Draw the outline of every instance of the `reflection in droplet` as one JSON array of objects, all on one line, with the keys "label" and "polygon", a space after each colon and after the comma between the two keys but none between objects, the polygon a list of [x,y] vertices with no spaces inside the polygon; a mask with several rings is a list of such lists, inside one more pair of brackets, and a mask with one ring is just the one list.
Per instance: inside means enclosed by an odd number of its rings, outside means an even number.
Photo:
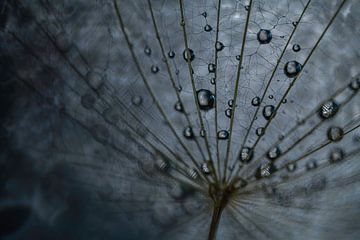
[{"label": "reflection in droplet", "polygon": [[270,43],[270,42],[272,39],[272,34],[270,30],[264,29],[260,29],[258,33],[257,34],[257,38],[260,44],[266,44]]},{"label": "reflection in droplet", "polygon": [[290,61],[286,63],[284,67],[284,72],[287,77],[292,78],[296,77],[300,72],[302,70],[302,66],[299,62],[295,61]]},{"label": "reflection in droplet", "polygon": [[243,147],[241,150],[240,154],[239,159],[242,163],[248,163],[252,160],[253,156],[253,149],[252,149],[248,147]]},{"label": "reflection in droplet", "polygon": [[218,131],[217,135],[218,139],[223,140],[224,140],[228,139],[229,135],[228,131],[226,130],[222,130]]},{"label": "reflection in droplet", "polygon": [[258,168],[255,176],[257,179],[269,177],[272,174],[277,170],[275,166],[272,162],[268,162],[268,163],[263,164],[259,167]]},{"label": "reflection in droplet", "polygon": [[214,94],[210,91],[205,89],[201,89],[197,91],[197,99],[199,106],[201,110],[209,110],[213,108],[213,106],[214,108],[215,98]]}]

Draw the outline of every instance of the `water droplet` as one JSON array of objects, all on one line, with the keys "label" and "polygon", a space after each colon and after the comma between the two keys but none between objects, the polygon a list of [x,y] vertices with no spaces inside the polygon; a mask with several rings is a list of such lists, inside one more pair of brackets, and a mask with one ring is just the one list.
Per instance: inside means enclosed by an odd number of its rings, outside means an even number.
[{"label": "water droplet", "polygon": [[284,104],[287,103],[287,99],[285,99],[281,102]]},{"label": "water droplet", "polygon": [[154,163],[156,168],[161,171],[165,172],[169,170],[170,169],[170,165],[168,159],[167,159],[163,156],[159,154],[156,157],[155,161]]},{"label": "water droplet", "polygon": [[259,136],[259,137],[264,135],[265,131],[266,130],[262,127],[258,127],[256,130],[256,135]]},{"label": "water droplet", "polygon": [[218,130],[217,137],[219,140],[225,140],[229,138],[229,134],[227,130],[220,130],[219,132]]},{"label": "water droplet", "polygon": [[65,32],[61,32],[56,36],[55,41],[56,46],[58,47],[60,51],[64,52],[68,52],[71,48],[72,47],[72,43],[69,37]]},{"label": "water droplet", "polygon": [[229,118],[231,118],[232,110],[233,109],[229,108],[225,110],[225,115]]},{"label": "water droplet", "polygon": [[151,70],[152,73],[157,74],[155,73],[159,72],[159,70],[158,66],[154,65],[152,65]]},{"label": "water droplet", "polygon": [[203,129],[200,130],[200,135],[201,137],[205,137],[206,133],[207,132]]},{"label": "water droplet", "polygon": [[189,176],[193,179],[197,179],[199,175],[197,170],[192,168],[190,168],[188,172]]},{"label": "water droplet", "polygon": [[246,5],[245,8],[246,11],[249,11],[250,7],[249,5]]},{"label": "water droplet", "polygon": [[331,141],[336,142],[340,141],[343,138],[344,134],[343,129],[339,127],[330,127],[327,132],[328,139]]},{"label": "water droplet", "polygon": [[171,58],[171,59],[175,57],[175,52],[173,51],[169,51],[168,53],[168,57]]},{"label": "water droplet", "polygon": [[189,60],[192,61],[195,59],[195,55],[193,50],[189,48],[187,52],[186,48],[183,52],[183,56],[184,60],[188,62]]},{"label": "water droplet", "polygon": [[241,59],[241,55],[236,55],[236,60],[240,61]]},{"label": "water droplet", "polygon": [[211,84],[214,85],[216,84],[216,79],[214,78],[213,77],[210,81]]},{"label": "water droplet", "polygon": [[338,112],[339,106],[334,100],[330,100],[325,103],[324,103],[320,109],[319,114],[321,118],[326,119],[332,118]]},{"label": "water droplet", "polygon": [[150,56],[152,51],[151,52],[151,48],[149,46],[145,46],[144,51],[144,53],[148,56]]},{"label": "water droplet", "polygon": [[216,70],[216,65],[212,63],[208,64],[208,69],[209,73],[214,73]]},{"label": "water droplet", "polygon": [[99,89],[102,84],[103,84],[104,80],[103,76],[99,73],[91,71],[89,71],[86,76],[86,78],[90,86],[95,89]]},{"label": "water droplet", "polygon": [[202,163],[200,169],[201,167],[201,171],[205,174],[208,175],[213,171],[213,167],[211,162],[209,161],[205,161],[207,162]]},{"label": "water droplet", "polygon": [[96,97],[93,95],[89,93],[84,94],[81,98],[81,103],[84,108],[89,109],[93,108],[96,102]]},{"label": "water droplet", "polygon": [[142,104],[143,100],[141,96],[133,96],[131,100],[133,105],[138,106],[140,106]]},{"label": "water droplet", "polygon": [[286,168],[288,172],[294,172],[295,171],[297,166],[296,167],[296,163],[290,163],[286,165]]},{"label": "water droplet", "polygon": [[275,97],[273,95],[269,95],[269,99],[273,99]]},{"label": "water droplet", "polygon": [[292,49],[294,52],[298,52],[302,49],[301,48],[299,44],[294,44],[292,48]]},{"label": "water droplet", "polygon": [[224,48],[224,44],[222,42],[218,41],[217,41],[215,45],[216,50],[218,51],[222,51]]},{"label": "water droplet", "polygon": [[266,120],[268,120],[272,118],[273,118],[274,113],[275,109],[276,108],[272,105],[266,105],[263,109],[263,115]]},{"label": "water droplet", "polygon": [[294,27],[297,26],[298,22],[297,21],[293,21],[292,24]]},{"label": "water droplet", "polygon": [[205,89],[201,89],[197,91],[197,98],[199,106],[201,110],[209,110],[213,108],[214,106],[215,99],[215,95],[210,91]]},{"label": "water droplet", "polygon": [[192,139],[194,138],[194,134],[192,128],[189,126],[188,126],[184,128],[183,132],[183,136],[188,139]]},{"label": "water droplet", "polygon": [[185,26],[185,21],[183,20],[180,21],[180,26],[183,26],[181,27]]},{"label": "water droplet", "polygon": [[205,19],[207,16],[207,12],[206,11],[201,14]]},{"label": "water droplet", "polygon": [[232,99],[231,98],[228,102],[228,105],[231,109],[233,106],[234,100]]},{"label": "water droplet", "polygon": [[296,77],[300,72],[302,70],[302,66],[299,62],[295,61],[290,61],[286,63],[284,67],[284,72],[287,77],[292,78]]},{"label": "water droplet", "polygon": [[268,151],[267,156],[269,159],[273,161],[281,155],[281,151],[279,147],[277,146],[273,148]]},{"label": "water droplet", "polygon": [[306,163],[306,170],[309,171],[314,169],[317,168],[317,162],[314,160],[310,160],[310,161]]},{"label": "water droplet", "polygon": [[349,88],[352,90],[356,91],[360,89],[360,77],[359,75],[357,76],[353,79],[349,85]]},{"label": "water droplet", "polygon": [[257,34],[257,38],[260,44],[266,44],[270,43],[270,42],[272,39],[272,34],[270,30],[262,29],[261,28]]},{"label": "water droplet", "polygon": [[182,91],[182,86],[180,85],[178,86],[177,87],[177,91],[180,92]]},{"label": "water droplet", "polygon": [[208,32],[212,31],[212,27],[208,24],[207,23],[204,27],[204,31]]},{"label": "water droplet", "polygon": [[277,170],[274,164],[270,162],[263,164],[258,168],[256,173],[255,176],[257,179],[269,177],[272,174]]},{"label": "water droplet", "polygon": [[260,104],[260,99],[261,101],[260,97],[256,96],[258,97],[254,97],[251,102],[252,105],[255,106],[259,106]]},{"label": "water droplet", "polygon": [[243,147],[241,150],[239,158],[239,162],[240,161],[243,163],[248,163],[252,160],[253,156],[253,149],[252,149],[248,147]]},{"label": "water droplet", "polygon": [[330,153],[330,157],[329,162],[332,163],[336,163],[343,160],[345,155],[344,151],[340,148],[337,148],[333,149]]},{"label": "water droplet", "polygon": [[183,107],[180,101],[179,101],[175,103],[174,107],[176,111],[183,112]]}]

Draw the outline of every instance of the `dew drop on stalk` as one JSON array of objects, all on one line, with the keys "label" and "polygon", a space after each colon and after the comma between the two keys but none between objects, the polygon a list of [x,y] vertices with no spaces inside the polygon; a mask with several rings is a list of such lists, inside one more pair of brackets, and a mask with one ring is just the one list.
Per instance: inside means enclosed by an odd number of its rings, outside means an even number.
[{"label": "dew drop on stalk", "polygon": [[279,147],[277,146],[273,148],[268,151],[267,156],[270,160],[274,161],[276,159],[281,155],[281,151]]},{"label": "dew drop on stalk", "polygon": [[240,61],[241,59],[241,55],[236,55],[236,60]]},{"label": "dew drop on stalk", "polygon": [[215,95],[210,91],[205,89],[201,89],[197,91],[197,99],[199,106],[201,110],[209,110],[213,108],[214,107],[215,99]]},{"label": "dew drop on stalk", "polygon": [[321,118],[326,119],[332,118],[338,112],[339,106],[334,100],[330,100],[328,101],[322,105],[319,111],[319,114]]},{"label": "dew drop on stalk", "polygon": [[191,61],[193,61],[195,59],[195,55],[193,50],[189,48],[188,51],[186,48],[183,52],[183,57],[186,62]]},{"label": "dew drop on stalk", "polygon": [[145,46],[144,51],[144,53],[148,56],[150,56],[152,51],[151,52],[151,48],[149,46]]},{"label": "dew drop on stalk", "polygon": [[273,99],[275,97],[273,95],[269,95],[269,99]]},{"label": "dew drop on stalk", "polygon": [[248,147],[243,147],[240,152],[239,159],[240,162],[244,163],[248,163],[252,160],[253,156],[253,149],[252,149]]},{"label": "dew drop on stalk", "polygon": [[216,70],[216,65],[212,63],[208,64],[208,69],[209,73],[214,73]]},{"label": "dew drop on stalk", "polygon": [[345,155],[344,151],[340,148],[335,148],[331,150],[329,160],[330,163],[336,163],[343,160],[343,159]]},{"label": "dew drop on stalk", "polygon": [[229,138],[229,134],[227,130],[220,130],[219,132],[218,130],[217,137],[219,140],[225,140]]},{"label": "dew drop on stalk", "polygon": [[206,131],[203,129],[200,130],[200,135],[201,137],[205,137],[206,135]]},{"label": "dew drop on stalk", "polygon": [[171,59],[175,57],[175,52],[173,51],[169,51],[168,53],[168,57],[171,58]]},{"label": "dew drop on stalk", "polygon": [[231,99],[228,101],[228,105],[231,109],[233,107],[233,103],[234,101],[235,100]]},{"label": "dew drop on stalk", "polygon": [[212,31],[212,27],[208,24],[207,23],[204,27],[204,31],[207,32],[208,32]]},{"label": "dew drop on stalk", "polygon": [[266,130],[262,127],[258,127],[256,130],[256,135],[259,136],[259,137],[264,135],[265,131]]},{"label": "dew drop on stalk", "polygon": [[159,72],[159,67],[155,65],[152,65],[151,68],[151,72],[155,74]]},{"label": "dew drop on stalk", "polygon": [[297,21],[293,21],[292,24],[294,27],[298,25],[298,22]]},{"label": "dew drop on stalk", "polygon": [[232,110],[231,108],[227,108],[225,111],[225,113],[226,117],[231,118]]},{"label": "dew drop on stalk", "polygon": [[252,105],[255,106],[259,106],[260,104],[260,99],[261,101],[260,97],[257,96],[253,98],[251,102]]},{"label": "dew drop on stalk", "polygon": [[209,161],[205,161],[207,162],[202,163],[200,167],[201,171],[205,174],[208,175],[213,171],[213,167],[211,162]]},{"label": "dew drop on stalk", "polygon": [[201,15],[205,18],[207,18],[207,12],[203,12]]},{"label": "dew drop on stalk", "polygon": [[218,41],[217,41],[215,45],[215,49],[218,51],[222,51],[224,48],[224,44],[222,42]]},{"label": "dew drop on stalk", "polygon": [[272,118],[274,114],[275,108],[273,105],[266,105],[263,109],[263,115],[266,120],[268,120]]},{"label": "dew drop on stalk", "polygon": [[270,43],[270,42],[272,39],[272,34],[270,30],[264,29],[260,29],[258,33],[257,34],[257,38],[260,44],[266,44]]},{"label": "dew drop on stalk", "polygon": [[302,66],[299,62],[295,61],[290,61],[286,63],[284,67],[284,72],[287,77],[292,78],[296,77],[300,72],[302,70]]},{"label": "dew drop on stalk", "polygon": [[143,100],[144,99],[140,96],[133,96],[131,100],[133,105],[138,106],[140,106],[142,104]]},{"label": "dew drop on stalk", "polygon": [[183,112],[183,107],[181,102],[179,101],[175,103],[174,108],[175,110],[179,112]]},{"label": "dew drop on stalk", "polygon": [[216,84],[216,79],[214,78],[213,77],[210,81],[211,84],[214,85]]},{"label": "dew drop on stalk", "polygon": [[193,139],[194,137],[194,135],[192,127],[188,126],[184,128],[183,132],[183,136],[188,139]]},{"label": "dew drop on stalk", "polygon": [[277,170],[275,166],[272,162],[268,162],[268,163],[263,164],[259,167],[257,169],[255,176],[257,179],[269,177],[272,174]]},{"label": "dew drop on stalk", "polygon": [[292,48],[292,49],[294,52],[298,52],[302,49],[301,48],[299,44],[294,44]]},{"label": "dew drop on stalk", "polygon": [[330,127],[327,132],[328,139],[331,141],[336,142],[340,141],[343,137],[344,133],[343,129],[339,127]]}]

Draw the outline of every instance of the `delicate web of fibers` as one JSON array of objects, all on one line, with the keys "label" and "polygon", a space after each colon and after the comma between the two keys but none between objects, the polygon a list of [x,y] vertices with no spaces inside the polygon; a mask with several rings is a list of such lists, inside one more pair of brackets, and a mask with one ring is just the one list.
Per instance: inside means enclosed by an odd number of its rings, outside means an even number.
[{"label": "delicate web of fibers", "polygon": [[[216,140],[216,130],[229,130],[231,119],[225,115],[229,100],[233,99],[240,58],[242,63],[236,100],[227,167],[235,166],[233,171],[247,181],[247,186],[240,188],[225,208],[217,228],[216,239],[358,239],[360,219],[359,148],[360,98],[356,91],[347,87],[359,72],[359,44],[360,1],[347,0],[319,43],[315,44],[343,1],[311,0],[300,23],[296,24],[308,0],[221,0],[218,40],[225,46],[221,51],[215,52],[218,0],[182,0],[185,25],[181,24],[181,12],[179,1],[151,0],[154,16],[176,89],[172,85],[153,24],[148,1],[119,0],[117,4],[134,54],[149,85],[179,138],[175,136],[146,87],[129,49],[112,0],[71,0],[56,1],[36,0],[30,1],[4,0],[0,3],[1,107],[1,139],[2,151],[0,161],[0,239],[207,239],[212,218],[214,201],[209,195],[209,187],[201,172],[195,170],[194,160],[199,165],[210,159],[204,139],[200,135],[201,123],[195,102],[189,68],[191,64],[196,90],[205,89],[215,93],[215,86],[211,82],[215,75],[208,69],[217,54],[216,77],[216,121],[215,108],[200,112],[213,162],[220,181],[224,171],[228,140]],[[278,170],[266,177],[255,178],[256,168],[271,161],[265,156],[275,143],[282,151],[274,163]],[[337,114],[326,120],[319,117],[320,105],[337,93],[335,101],[341,103]],[[288,61],[306,62],[298,77],[290,78],[284,74],[284,66]],[[312,150],[328,141],[328,130],[332,127],[341,127],[346,134],[340,141],[331,142],[317,151]],[[241,148],[255,146],[251,163],[241,163],[236,159]],[[190,65],[182,58],[185,47],[183,32],[185,26],[188,46],[193,50],[195,57]],[[260,44],[256,36],[260,29],[270,29],[272,36],[270,43]],[[256,115],[257,107],[252,105],[252,99],[257,96],[261,98],[279,59],[279,64]],[[277,106],[282,99],[282,103],[275,115],[268,120],[263,115],[264,105]],[[188,117],[173,108],[177,100],[177,89]],[[183,131],[191,122],[194,139],[184,138]],[[294,172],[287,171],[285,165],[297,159]],[[264,136],[258,137],[255,130],[268,124]],[[296,29],[283,55],[282,52],[296,25]],[[295,44],[300,44],[300,51],[292,50]],[[169,51],[176,53],[174,59],[168,56]],[[342,159],[333,163],[335,158],[342,155]],[[247,39],[243,42],[245,26]],[[203,29],[208,23],[210,31]],[[246,21],[250,9],[248,27]],[[290,85],[291,90],[283,97]],[[291,135],[286,134],[295,127]]]}]

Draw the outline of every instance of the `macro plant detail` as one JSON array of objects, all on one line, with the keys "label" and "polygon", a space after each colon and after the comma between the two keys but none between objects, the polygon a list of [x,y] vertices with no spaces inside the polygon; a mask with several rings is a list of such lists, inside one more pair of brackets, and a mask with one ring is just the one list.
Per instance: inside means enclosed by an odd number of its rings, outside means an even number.
[{"label": "macro plant detail", "polygon": [[54,239],[55,235],[62,239],[225,239],[356,239],[359,233],[360,113],[359,29],[360,3],[354,0],[205,0],[193,1],[187,0],[159,1],[155,0],[33,1],[4,0],[1,5],[0,46],[2,81],[2,113],[1,141],[5,149],[1,156],[0,212],[0,239]]}]

